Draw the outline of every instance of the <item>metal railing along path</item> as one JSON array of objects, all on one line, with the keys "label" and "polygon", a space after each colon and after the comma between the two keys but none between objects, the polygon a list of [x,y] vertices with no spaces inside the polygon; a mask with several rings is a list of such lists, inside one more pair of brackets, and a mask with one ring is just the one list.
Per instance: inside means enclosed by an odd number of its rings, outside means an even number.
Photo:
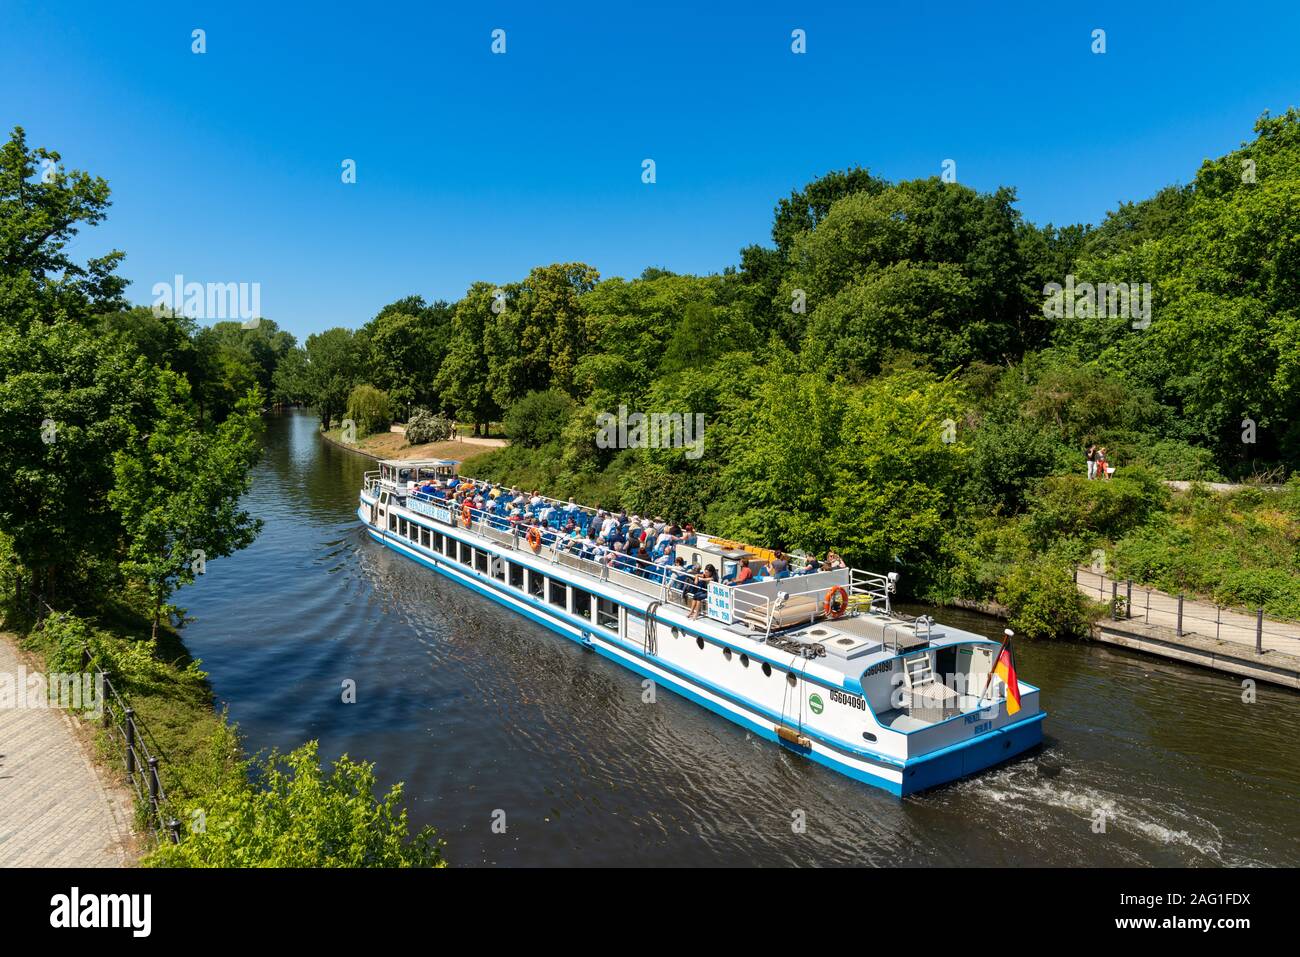
[{"label": "metal railing along path", "polygon": [[1259,655],[1268,650],[1300,656],[1300,621],[1265,617],[1262,606],[1252,610],[1238,609],[1181,595],[1174,595],[1124,579],[1119,579],[1084,568],[1075,568],[1074,581],[1081,592],[1108,606],[1111,620],[1138,620],[1172,629],[1178,637],[1189,634],[1249,646]]},{"label": "metal railing along path", "polygon": [[[89,673],[101,690],[102,722],[106,736],[113,746],[112,751],[122,757],[127,778],[146,812],[145,823],[158,840],[164,835],[173,843],[179,843],[181,837],[180,822],[167,814],[167,797],[159,772],[161,749],[114,683],[111,674],[95,662],[89,647],[83,646],[81,650],[81,666]],[[61,614],[39,598],[37,627],[42,629],[49,618],[61,618]]]}]

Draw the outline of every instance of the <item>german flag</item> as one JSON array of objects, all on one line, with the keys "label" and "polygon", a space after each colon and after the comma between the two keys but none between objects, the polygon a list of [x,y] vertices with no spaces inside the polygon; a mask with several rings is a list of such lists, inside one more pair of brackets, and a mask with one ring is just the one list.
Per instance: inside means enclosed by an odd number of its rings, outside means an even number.
[{"label": "german flag", "polygon": [[1020,709],[1020,695],[1010,640],[1009,637],[1001,648],[992,673],[1003,681],[1007,689],[1006,702],[1008,715],[1015,715]]}]

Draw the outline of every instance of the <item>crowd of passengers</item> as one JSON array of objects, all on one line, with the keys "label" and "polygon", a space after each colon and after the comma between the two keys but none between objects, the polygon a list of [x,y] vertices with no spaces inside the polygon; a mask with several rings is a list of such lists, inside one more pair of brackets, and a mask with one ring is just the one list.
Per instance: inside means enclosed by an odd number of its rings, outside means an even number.
[{"label": "crowd of passengers", "polygon": [[844,561],[831,550],[823,561],[809,555],[799,568],[792,568],[789,557],[779,550],[756,571],[749,562],[736,563],[736,569],[720,580],[716,566],[689,564],[675,552],[678,545],[695,545],[696,533],[692,525],[607,511],[599,506],[593,513],[573,502],[559,503],[545,498],[535,491],[528,495],[516,488],[452,477],[444,482],[428,480],[415,489],[425,497],[445,501],[457,509],[469,502],[475,521],[485,520],[490,527],[524,536],[537,527],[541,542],[578,557],[658,583],[666,582],[690,601],[690,618],[701,617],[709,583],[719,581],[732,585],[804,575],[824,570],[846,568]]}]

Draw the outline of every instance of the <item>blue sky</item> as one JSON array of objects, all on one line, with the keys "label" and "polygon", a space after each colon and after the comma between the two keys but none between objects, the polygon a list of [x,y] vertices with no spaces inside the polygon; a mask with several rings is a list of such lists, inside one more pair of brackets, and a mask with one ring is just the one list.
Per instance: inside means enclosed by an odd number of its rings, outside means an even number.
[{"label": "blue sky", "polygon": [[[579,259],[606,275],[636,276],[648,265],[704,274],[736,263],[741,246],[768,239],[773,205],[792,188],[826,171],[857,164],[892,179],[937,175],[944,159],[956,160],[958,180],[979,189],[1014,186],[1024,215],[1038,223],[1096,222],[1118,203],[1191,178],[1202,159],[1237,147],[1261,112],[1300,103],[1300,5],[1072,3],[1056,12],[1035,4],[735,4],[546,5],[324,4],[314,12],[238,2],[151,6],[7,1],[0,7],[0,124],[25,126],[31,144],[60,150],[66,165],[107,178],[115,201],[107,221],[77,240],[82,257],[122,248],[133,300],[148,303],[152,285],[180,273],[193,282],[259,282],[264,314],[300,336],[334,325],[360,326],[384,303],[410,293],[455,300],[472,281],[512,282],[535,265]],[[807,54],[792,54],[790,35],[798,27],[807,33]],[[1091,53],[1091,30],[1106,29],[1107,53]],[[506,55],[489,50],[494,28],[506,30]],[[357,183],[341,183],[342,160],[356,160]],[[207,53],[190,52],[194,28],[206,30]],[[656,160],[657,183],[640,182],[645,158]]]}]

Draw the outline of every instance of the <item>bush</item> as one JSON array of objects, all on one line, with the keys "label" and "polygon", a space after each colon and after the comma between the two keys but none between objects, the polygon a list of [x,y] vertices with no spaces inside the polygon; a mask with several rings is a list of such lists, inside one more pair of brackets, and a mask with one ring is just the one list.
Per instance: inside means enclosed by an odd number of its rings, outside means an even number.
[{"label": "bush", "polygon": [[346,417],[355,423],[358,435],[374,434],[388,431],[392,418],[391,409],[387,393],[367,384],[363,384],[354,388],[348,398]]},{"label": "bush", "polygon": [[445,441],[451,437],[453,424],[450,419],[440,414],[436,414],[423,407],[417,407],[411,415],[406,425],[406,437],[409,444],[414,445]]},{"label": "bush", "polygon": [[376,781],[372,765],[341,757],[328,773],[322,769],[314,740],[285,756],[273,753],[263,761],[248,762],[249,775],[234,778],[217,791],[182,809],[180,820],[204,822],[201,829],[192,826],[179,845],[164,843],[145,860],[146,865],[160,867],[445,867],[433,830],[427,826],[408,841],[407,811],[397,809],[403,788],[396,784],[381,800],[374,797]]},{"label": "bush", "polygon": [[1024,419],[1018,418],[1008,422],[986,420],[968,439],[970,454],[966,462],[969,476],[968,487],[974,499],[982,505],[999,507],[1010,514],[1020,510],[1027,489],[1033,480],[1067,466],[1067,450],[1047,432]]},{"label": "bush", "polygon": [[1054,476],[1043,480],[1030,496],[1031,507],[1028,519],[1030,536],[1044,548],[1064,539],[1099,536],[1113,539],[1143,524],[1166,507],[1170,494],[1157,476],[1141,466],[1130,466],[1122,477],[1090,481],[1083,475]]},{"label": "bush", "polygon": [[1135,449],[1135,460],[1150,467],[1165,479],[1174,480],[1212,482],[1224,482],[1224,477],[1215,466],[1214,455],[1211,450],[1194,446],[1180,440],[1170,439],[1161,439]]},{"label": "bush", "polygon": [[1090,615],[1084,598],[1074,583],[1068,564],[1053,557],[1038,557],[1014,567],[998,587],[997,600],[1008,608],[1009,625],[1018,634],[1030,638],[1077,638],[1086,634],[1090,623]]},{"label": "bush", "polygon": [[[528,448],[539,448],[559,438],[575,408],[575,404],[569,396],[556,388],[529,393],[517,400],[506,413],[503,422],[504,431],[513,443]],[[591,427],[594,435],[595,429],[594,422]]]}]

